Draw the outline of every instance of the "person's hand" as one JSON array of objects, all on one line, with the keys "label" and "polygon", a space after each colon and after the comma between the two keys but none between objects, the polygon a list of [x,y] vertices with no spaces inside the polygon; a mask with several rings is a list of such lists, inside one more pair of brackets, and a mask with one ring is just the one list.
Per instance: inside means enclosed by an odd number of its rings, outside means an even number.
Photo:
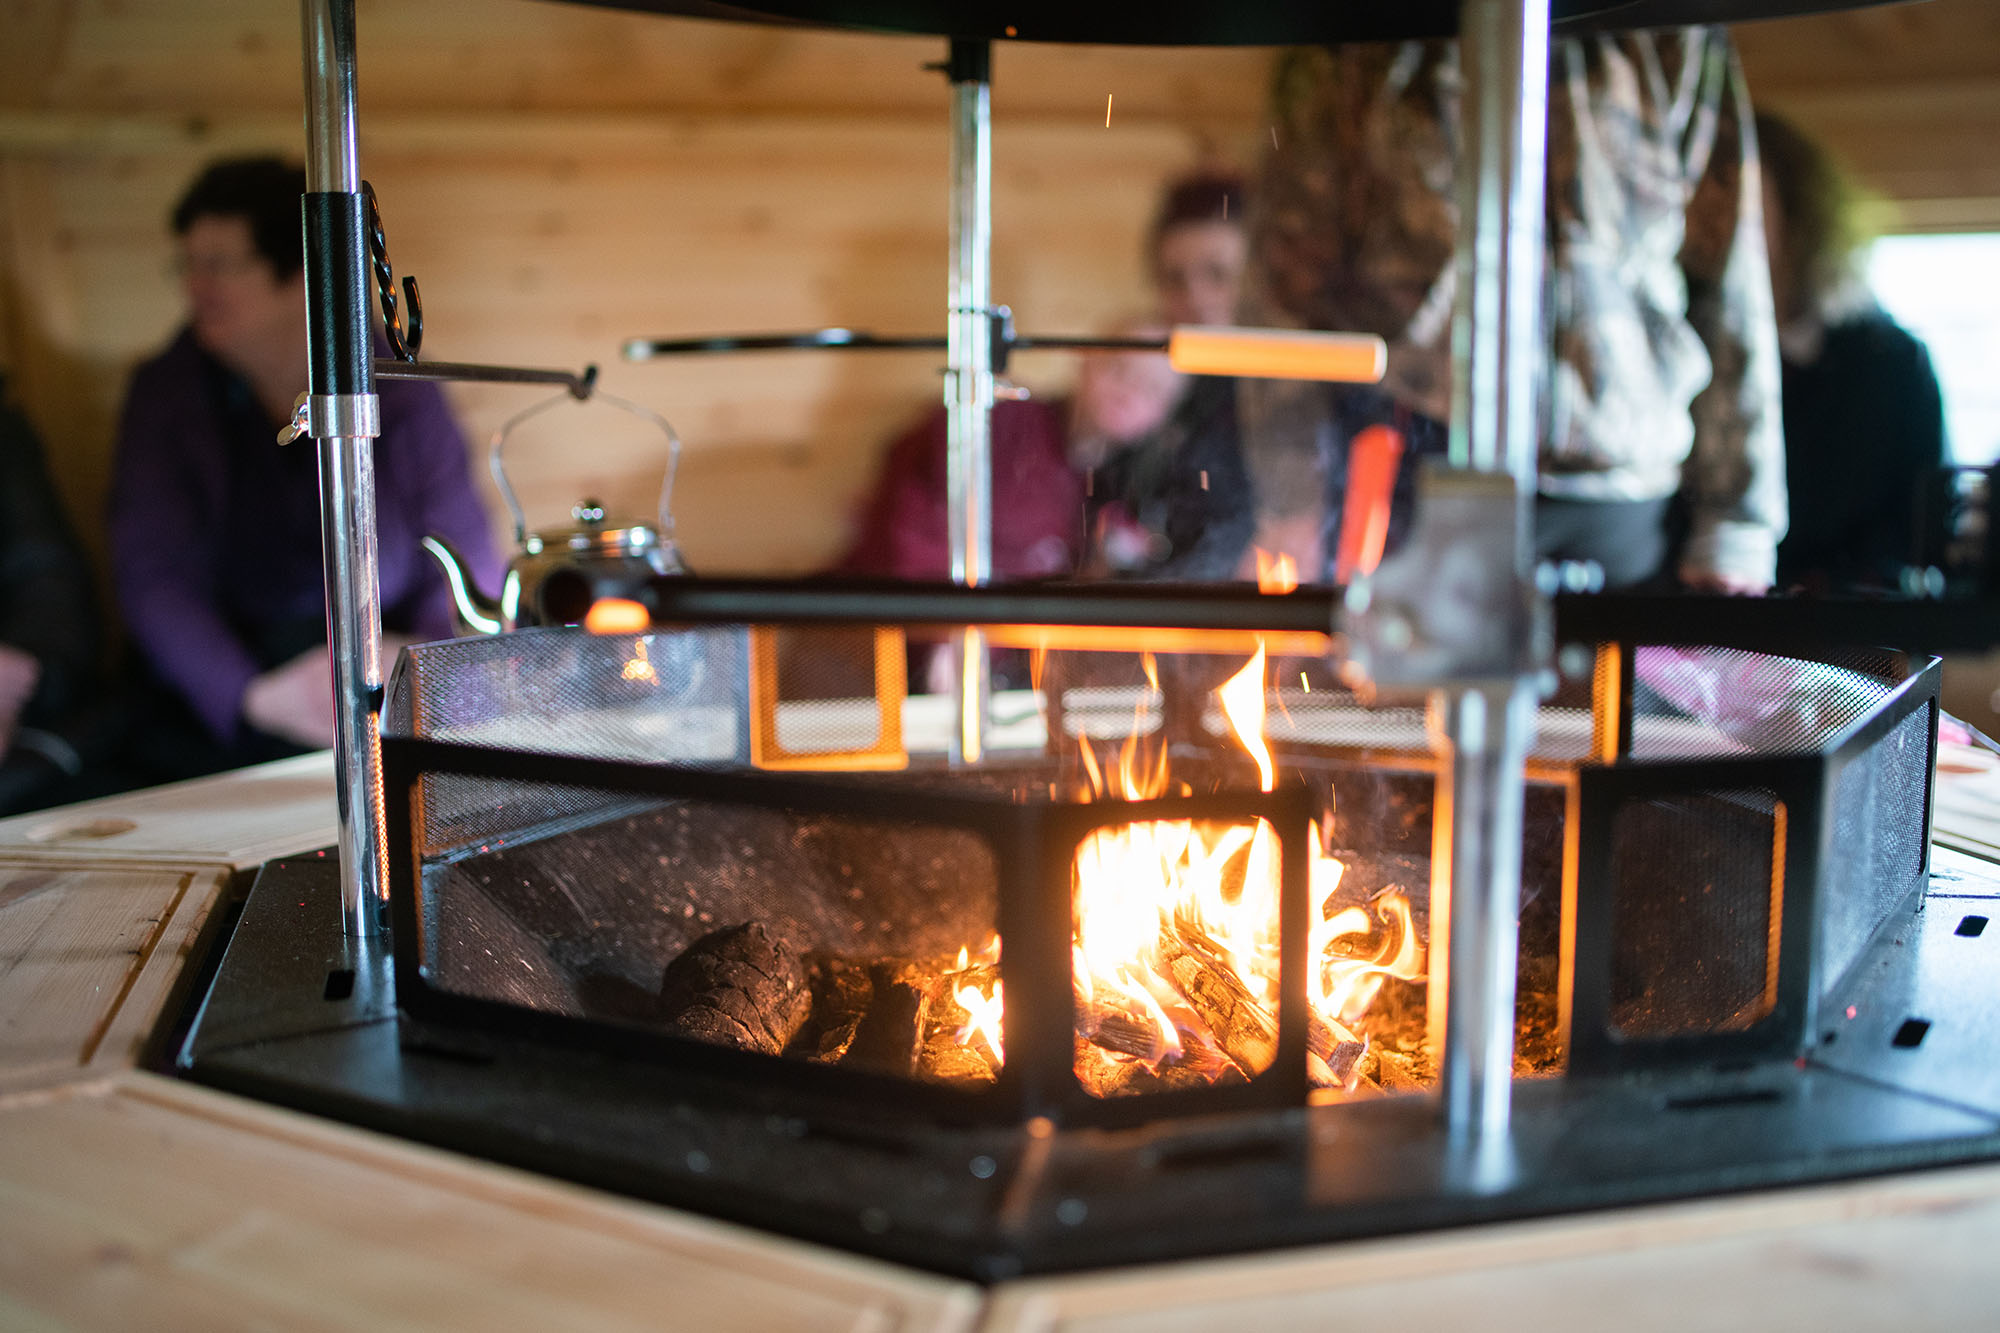
[{"label": "person's hand", "polygon": [[4,758],[11,748],[20,716],[39,684],[41,669],[39,660],[30,653],[10,645],[0,644],[0,758]]},{"label": "person's hand", "polygon": [[332,747],[335,740],[333,692],[330,659],[325,647],[316,647],[253,679],[245,691],[241,708],[244,720],[260,731],[314,750]]},{"label": "person's hand", "polygon": [[1678,572],[1679,581],[1688,592],[1735,596],[1762,596],[1770,590],[1770,581],[1730,575],[1715,571],[1683,566]]}]

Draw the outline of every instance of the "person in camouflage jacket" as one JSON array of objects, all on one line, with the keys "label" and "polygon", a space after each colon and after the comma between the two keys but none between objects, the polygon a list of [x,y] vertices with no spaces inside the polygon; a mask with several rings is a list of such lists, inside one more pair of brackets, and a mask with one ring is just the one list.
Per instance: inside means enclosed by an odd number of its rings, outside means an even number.
[{"label": "person in camouflage jacket", "polygon": [[[1552,509],[1618,505],[1632,521],[1657,523],[1671,496],[1683,495],[1689,523],[1677,573],[1691,586],[1750,593],[1768,589],[1786,517],[1778,359],[1752,120],[1739,64],[1724,30],[1688,29],[1555,38],[1550,53],[1544,364],[1538,488],[1546,537]],[[1274,84],[1274,125],[1250,219],[1253,257],[1248,315],[1255,322],[1379,333],[1391,344],[1383,395],[1406,421],[1414,412],[1438,443],[1449,415],[1460,77],[1455,42],[1432,41],[1299,50],[1282,57]],[[1311,386],[1244,385],[1246,444],[1272,497],[1298,492],[1304,471],[1327,472],[1329,427],[1312,425]]]}]

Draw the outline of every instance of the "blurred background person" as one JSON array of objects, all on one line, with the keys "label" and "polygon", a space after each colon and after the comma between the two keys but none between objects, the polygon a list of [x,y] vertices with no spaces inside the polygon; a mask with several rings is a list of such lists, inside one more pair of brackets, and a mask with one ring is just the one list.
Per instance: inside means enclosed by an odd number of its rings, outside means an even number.
[{"label": "blurred background person", "polygon": [[86,559],[49,478],[40,443],[28,420],[7,400],[4,376],[0,376],[0,814],[8,814],[108,793],[121,784],[106,765],[119,738],[118,721],[103,694],[100,670],[102,643],[98,605]]},{"label": "blurred background person", "polygon": [[[1074,393],[1066,399],[1001,400],[992,413],[993,573],[998,581],[1071,576],[1079,572],[1157,577],[1228,578],[1241,559],[1252,521],[1248,485],[1235,438],[1232,382],[1178,375],[1161,352],[1085,354]],[[1168,184],[1147,234],[1147,268],[1158,302],[1157,313],[1117,326],[1118,336],[1162,337],[1172,324],[1220,324],[1232,321],[1245,259],[1242,183],[1234,176],[1208,170]],[[891,443],[856,525],[856,537],[835,572],[939,580],[949,577],[946,471],[947,413],[939,406]]]},{"label": "blurred background person", "polygon": [[[1255,499],[1241,451],[1235,379],[1176,374],[1161,353],[1087,357],[1079,382],[1070,456],[1087,472],[1088,548],[1084,571],[1094,575],[1214,582],[1254,576],[1249,554],[1256,523]],[[1157,301],[1156,323],[1133,328],[1162,336],[1174,326],[1235,324],[1248,257],[1245,183],[1234,173],[1209,169],[1174,181],[1164,191],[1147,235],[1148,268]]]},{"label": "blurred background person", "polygon": [[[1759,593],[1771,585],[1785,511],[1776,342],[1756,185],[1756,149],[1740,68],[1721,28],[1556,38],[1550,61],[1544,324],[1547,353],[1535,525],[1538,556],[1595,560],[1615,588],[1670,576],[1693,588]],[[1247,383],[1244,431],[1267,510],[1300,495],[1328,494],[1326,522],[1336,524],[1347,445],[1362,429],[1381,424],[1405,434],[1404,490],[1412,456],[1443,453],[1451,396],[1451,318],[1456,297],[1458,56],[1455,42],[1436,41],[1292,51],[1281,60],[1274,83],[1274,148],[1266,152],[1252,217],[1250,322],[1375,333],[1389,341],[1388,373],[1379,388]],[[1668,509],[1679,495],[1688,529],[1673,549]]]},{"label": "blurred background person", "polygon": [[1814,592],[1899,586],[1901,568],[1913,560],[1918,496],[1924,479],[1947,460],[1942,394],[1926,346],[1887,315],[1866,287],[1861,271],[1870,235],[1862,219],[1862,196],[1828,153],[1789,122],[1764,112],[1755,120],[1763,165],[1763,200],[1782,362],[1783,412],[1790,497],[1790,528],[1777,554],[1780,583]]},{"label": "blurred background person", "polygon": [[[189,318],[167,347],[134,371],[123,406],[109,504],[111,560],[118,605],[153,686],[141,753],[158,777],[188,776],[332,744],[333,713],[326,633],[317,451],[309,439],[281,448],[274,439],[306,385],[306,335],[300,211],[303,168],[273,157],[217,161],[198,176],[170,215]],[[500,568],[485,513],[468,476],[465,444],[436,385],[381,382],[381,434],[375,456],[382,620],[389,653],[400,638],[448,638],[452,628],[448,590],[418,541],[429,532],[446,536],[490,587]]]}]

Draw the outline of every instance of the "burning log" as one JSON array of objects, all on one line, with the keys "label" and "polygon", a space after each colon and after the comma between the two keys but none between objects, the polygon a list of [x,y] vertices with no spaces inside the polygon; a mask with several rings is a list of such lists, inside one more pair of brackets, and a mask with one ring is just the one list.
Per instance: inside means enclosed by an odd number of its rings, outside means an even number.
[{"label": "burning log", "polygon": [[947,1083],[958,1084],[989,1084],[995,1081],[996,1075],[988,1057],[972,1046],[958,1042],[956,1028],[946,1023],[935,1028],[923,1049],[921,1069],[924,1073]]},{"label": "burning log", "polygon": [[1369,1045],[1341,1024],[1309,1009],[1307,1025],[1308,1071],[1314,1086],[1351,1089],[1358,1078],[1360,1063]]},{"label": "burning log", "polygon": [[1100,1004],[1093,1004],[1078,1012],[1078,1033],[1096,1046],[1113,1053],[1145,1060],[1157,1060],[1164,1050],[1153,1024],[1116,1007]]},{"label": "burning log", "polygon": [[869,966],[836,957],[815,958],[811,981],[813,996],[811,1014],[795,1040],[793,1053],[824,1063],[837,1063],[846,1053],[873,998],[873,984]]},{"label": "burning log", "polygon": [[762,923],[752,921],[712,932],[699,938],[666,968],[660,991],[660,1016],[669,1031],[717,1044],[774,1055],[781,1053],[807,1017],[812,1001],[802,956],[774,937]]},{"label": "burning log", "polygon": [[875,1071],[907,1075],[916,1069],[919,1056],[925,1051],[930,1002],[928,990],[891,966],[872,967],[873,999],[857,1026],[840,1063]]},{"label": "burning log", "polygon": [[[1249,991],[1213,940],[1183,920],[1162,937],[1162,960],[1167,977],[1212,1030],[1219,1046],[1246,1075],[1267,1068],[1275,1057],[1277,1041],[1276,1015]],[[1308,1071],[1315,1085],[1351,1088],[1368,1045],[1339,1023],[1309,1010],[1307,1021]]]},{"label": "burning log", "polygon": [[1253,1076],[1271,1066],[1277,1051],[1277,1020],[1248,989],[1225,958],[1200,931],[1182,923],[1162,933],[1159,954],[1164,975],[1212,1031],[1217,1045],[1246,1075]]}]

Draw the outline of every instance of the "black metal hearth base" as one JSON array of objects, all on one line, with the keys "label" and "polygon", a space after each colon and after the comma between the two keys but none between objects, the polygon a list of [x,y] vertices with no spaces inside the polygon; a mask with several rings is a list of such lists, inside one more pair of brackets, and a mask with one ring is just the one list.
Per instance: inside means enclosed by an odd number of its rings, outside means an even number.
[{"label": "black metal hearth base", "polygon": [[397,1015],[387,944],[341,936],[336,865],[326,854],[269,863],[259,875],[204,994],[197,996],[176,1068],[195,1081],[544,1173],[915,1266],[976,1280],[1254,1250],[1841,1178],[2000,1157],[2000,919],[2000,867],[1940,850],[1923,908],[1869,956],[1808,1061],[1517,1085],[1513,1141],[1484,1161],[1455,1161],[1423,1097],[1177,1121],[1131,1130],[1004,1129],[919,1123],[895,1105],[870,1114],[641,1062],[488,1034],[422,1027]]}]

